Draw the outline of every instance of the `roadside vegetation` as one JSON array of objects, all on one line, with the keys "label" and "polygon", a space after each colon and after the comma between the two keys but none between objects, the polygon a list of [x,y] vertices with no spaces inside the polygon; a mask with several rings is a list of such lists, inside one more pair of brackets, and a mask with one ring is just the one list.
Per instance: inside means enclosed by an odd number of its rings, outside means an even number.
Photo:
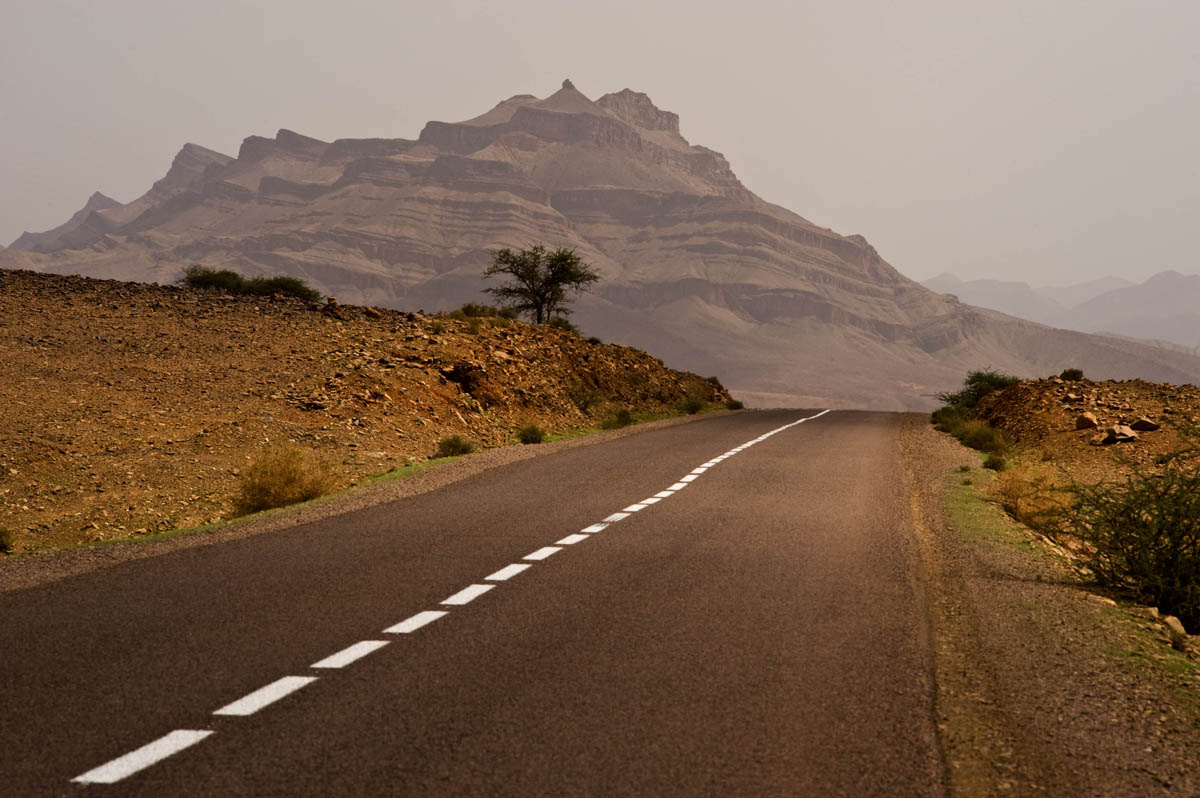
[{"label": "roadside vegetation", "polygon": [[471,442],[458,435],[452,435],[444,438],[440,441],[434,456],[437,458],[454,457],[473,453],[475,450],[475,445]]},{"label": "roadside vegetation", "polygon": [[[983,466],[1001,472],[990,487],[995,501],[1015,519],[1071,553],[1097,585],[1175,616],[1190,630],[1200,629],[1200,428],[1178,425],[1180,447],[1149,465],[1130,460],[1121,478],[1090,482],[1077,480],[1034,451],[1019,452],[1004,433],[973,416],[973,409],[984,396],[1013,384],[1016,380],[989,370],[970,372],[961,390],[938,396],[946,404],[930,417],[937,429],[988,455]],[[1082,380],[1082,370],[1066,369],[1059,377],[1064,381]]]},{"label": "roadside vegetation", "polygon": [[314,453],[289,443],[273,446],[263,451],[241,475],[234,515],[244,515],[307,501],[331,492],[334,482],[328,466]]},{"label": "roadside vegetation", "polygon": [[546,435],[544,431],[535,424],[528,424],[519,429],[517,433],[517,438],[521,444],[529,445],[542,443],[545,439]]},{"label": "roadside vegetation", "polygon": [[994,428],[981,419],[975,418],[973,412],[981,399],[994,391],[1001,390],[1018,382],[1018,378],[1001,374],[989,368],[968,373],[961,390],[939,394],[938,399],[946,404],[933,413],[931,419],[936,428],[951,435],[967,446],[987,454],[983,466],[999,472],[1007,467],[1006,456],[1012,448],[1012,442],[1002,431]]},{"label": "roadside vegetation", "polygon": [[194,264],[188,267],[180,280],[181,284],[194,289],[216,291],[237,295],[267,296],[278,295],[295,298],[310,302],[315,302],[321,300],[321,294],[299,278],[284,276],[247,278],[231,270],[215,270]]}]

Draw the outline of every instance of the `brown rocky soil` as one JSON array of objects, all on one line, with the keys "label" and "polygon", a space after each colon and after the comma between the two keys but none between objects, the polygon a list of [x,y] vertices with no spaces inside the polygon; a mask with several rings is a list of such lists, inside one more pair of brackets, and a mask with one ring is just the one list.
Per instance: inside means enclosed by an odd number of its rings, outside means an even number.
[{"label": "brown rocky soil", "polygon": [[533,422],[552,434],[592,426],[616,408],[647,414],[670,412],[688,395],[723,403],[729,395],[713,381],[667,368],[646,353],[622,346],[593,343],[563,331],[484,318],[477,325],[434,316],[347,306],[328,308],[291,299],[234,297],[179,288],[0,270],[0,526],[15,534],[16,551],[152,533],[214,521],[230,514],[241,471],[266,446],[286,439],[321,455],[341,487],[430,456],[441,438],[455,433],[487,447],[510,443],[518,427]]},{"label": "brown rocky soil", "polygon": [[[1061,466],[1074,477],[1088,482],[1118,477],[1134,466],[1152,468],[1161,456],[1187,446],[1178,429],[1200,424],[1200,387],[1133,380],[1096,382],[1086,380],[1070,381],[1055,378],[1021,382],[983,398],[975,410],[985,421],[1007,433],[1020,448],[1042,452],[1045,458]],[[1117,425],[1135,427],[1136,439],[1108,444],[1104,443],[1110,428]],[[1079,418],[1090,412],[1099,426],[1077,429]],[[1136,430],[1138,426],[1155,426],[1160,428]],[[1152,422],[1148,425],[1137,423],[1139,419]]]}]

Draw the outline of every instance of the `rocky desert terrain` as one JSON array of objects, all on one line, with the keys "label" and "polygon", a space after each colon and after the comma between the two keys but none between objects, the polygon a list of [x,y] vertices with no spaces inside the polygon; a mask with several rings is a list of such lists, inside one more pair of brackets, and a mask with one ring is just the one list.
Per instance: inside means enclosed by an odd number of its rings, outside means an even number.
[{"label": "rocky desert terrain", "polygon": [[1177,385],[1136,380],[1114,381],[1067,380],[1054,378],[1024,381],[984,397],[976,408],[979,417],[1008,434],[1020,447],[1042,453],[1044,457],[1077,478],[1090,482],[1118,477],[1135,467],[1153,468],[1161,456],[1192,445],[1180,430],[1200,426],[1200,388],[1193,385]]},{"label": "rocky desert terrain", "polygon": [[294,299],[236,297],[181,288],[0,270],[0,525],[14,534],[16,551],[152,533],[209,522],[229,515],[242,469],[268,445],[288,440],[319,454],[341,487],[431,456],[441,438],[456,434],[487,447],[511,443],[516,429],[531,422],[554,434],[591,426],[617,408],[645,414],[672,412],[688,395],[719,403],[730,397],[716,381],[669,369],[646,353],[623,346],[593,342],[556,329],[493,318],[469,323],[435,316],[342,305],[312,305]]},{"label": "rocky desert terrain", "polygon": [[143,195],[123,205],[98,193],[72,218],[50,232],[22,235],[0,254],[0,267],[170,284],[190,262],[251,275],[288,273],[346,301],[410,310],[451,308],[480,298],[480,274],[495,249],[535,244],[573,248],[599,271],[603,281],[579,304],[577,320],[587,333],[647,350],[681,368],[721,376],[743,398],[756,405],[933,409],[935,393],[954,387],[965,371],[985,365],[1025,377],[1077,366],[1096,377],[1200,382],[1200,358],[1194,353],[1113,337],[1060,330],[964,304],[905,278],[861,235],[841,235],[760,198],[740,182],[724,155],[684,139],[677,114],[658,108],[646,94],[626,89],[591,99],[568,81],[546,98],[521,93],[463,122],[429,121],[416,138],[318,140],[292,131],[245,138],[235,158],[192,143],[182,147],[166,174]]}]

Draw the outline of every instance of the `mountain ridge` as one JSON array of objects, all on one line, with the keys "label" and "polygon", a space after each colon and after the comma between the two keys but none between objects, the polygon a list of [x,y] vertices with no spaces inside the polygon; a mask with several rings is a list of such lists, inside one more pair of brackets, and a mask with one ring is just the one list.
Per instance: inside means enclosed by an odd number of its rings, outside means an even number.
[{"label": "mountain ridge", "polygon": [[693,371],[719,374],[735,392],[773,402],[902,409],[928,408],[935,393],[957,386],[966,370],[988,364],[1026,376],[1076,365],[1097,376],[1200,381],[1200,358],[1118,339],[1072,335],[971,307],[925,288],[893,269],[862,236],[843,236],[758,197],[741,183],[723,155],[682,138],[676,114],[658,108],[647,95],[627,89],[590,100],[567,81],[552,96],[517,95],[464,122],[427,122],[416,139],[342,139],[327,143],[283,128],[272,138],[247,136],[235,159],[201,148],[177,155],[178,173],[126,207],[93,212],[92,239],[47,253],[0,252],[0,266],[130,280],[171,282],[190,262],[249,273],[285,273],[300,277],[346,301],[409,309],[446,308],[481,299],[481,273],[493,250],[537,242],[573,248],[602,275],[601,283],[578,303],[577,320],[589,334],[645,349]]}]

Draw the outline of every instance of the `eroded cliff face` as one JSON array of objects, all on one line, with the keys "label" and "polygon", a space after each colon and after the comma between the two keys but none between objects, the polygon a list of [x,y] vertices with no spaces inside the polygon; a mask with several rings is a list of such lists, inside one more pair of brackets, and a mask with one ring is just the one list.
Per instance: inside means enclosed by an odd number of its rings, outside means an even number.
[{"label": "eroded cliff face", "polygon": [[1100,376],[1200,379],[1200,358],[1089,336],[1068,341],[1053,331],[962,305],[900,276],[861,236],[842,236],[760,199],[742,185],[721,153],[688,143],[679,133],[679,116],[657,108],[647,95],[626,89],[592,101],[568,82],[548,98],[518,95],[463,123],[428,122],[417,139],[349,139],[328,143],[283,129],[273,138],[249,136],[235,159],[189,144],[149,193],[127,205],[93,210],[69,232],[55,235],[42,253],[0,252],[0,266],[131,280],[170,282],[191,262],[250,273],[289,273],[347,301],[429,311],[480,299],[480,273],[495,249],[541,243],[575,248],[604,277],[596,292],[580,302],[578,319],[589,334],[642,347],[687,368],[724,376],[734,389],[759,404],[813,404],[901,409],[928,406],[935,392],[958,385],[965,370],[989,364],[1023,374],[1076,365]]}]

